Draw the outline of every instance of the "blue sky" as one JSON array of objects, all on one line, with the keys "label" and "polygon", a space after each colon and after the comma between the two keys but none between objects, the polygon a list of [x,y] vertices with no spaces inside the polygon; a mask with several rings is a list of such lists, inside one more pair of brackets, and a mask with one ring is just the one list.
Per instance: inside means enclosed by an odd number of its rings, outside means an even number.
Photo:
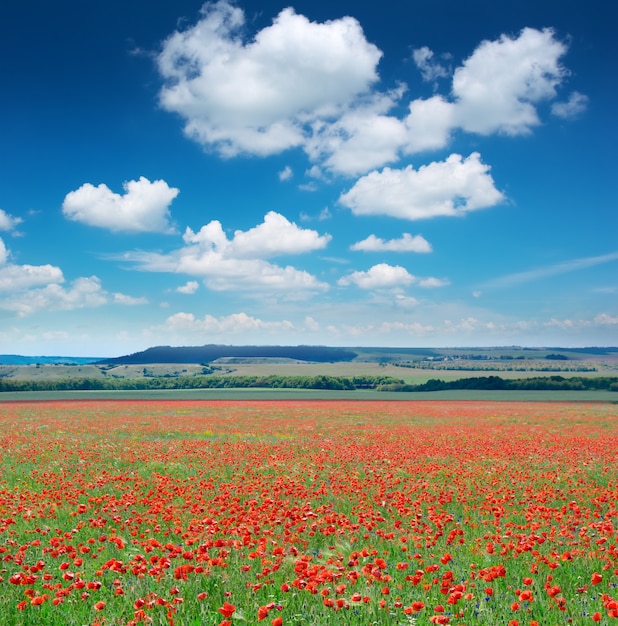
[{"label": "blue sky", "polygon": [[1,84],[0,123],[0,353],[116,356],[158,345],[247,344],[317,344],[347,346],[581,346],[618,344],[618,223],[615,206],[617,65],[616,8],[605,0],[455,1],[358,3],[347,0],[208,2],[188,0],[80,2],[75,0],[10,2],[0,8]]}]

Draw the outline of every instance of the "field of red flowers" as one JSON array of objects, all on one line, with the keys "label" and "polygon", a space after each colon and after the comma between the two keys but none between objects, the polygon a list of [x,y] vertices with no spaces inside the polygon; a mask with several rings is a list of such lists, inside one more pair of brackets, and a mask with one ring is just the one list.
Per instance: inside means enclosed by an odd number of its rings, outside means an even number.
[{"label": "field of red flowers", "polygon": [[618,624],[618,406],[607,404],[451,402],[249,401],[75,401],[0,403],[0,613],[3,625],[218,625],[265,624],[345,625],[483,624],[499,625]]}]

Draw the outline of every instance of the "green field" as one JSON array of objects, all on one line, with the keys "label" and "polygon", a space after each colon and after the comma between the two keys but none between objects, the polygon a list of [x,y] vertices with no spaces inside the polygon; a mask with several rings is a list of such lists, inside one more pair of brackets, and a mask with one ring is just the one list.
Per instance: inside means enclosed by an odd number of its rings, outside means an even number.
[{"label": "green field", "polygon": [[345,391],[332,390],[237,388],[225,389],[155,390],[73,391],[9,392],[0,393],[0,406],[3,402],[57,400],[121,400],[125,399],[170,400],[316,400],[409,401],[446,400],[540,402],[599,402],[618,403],[618,394],[610,391],[510,391],[451,390],[432,392],[381,392],[369,390]]}]

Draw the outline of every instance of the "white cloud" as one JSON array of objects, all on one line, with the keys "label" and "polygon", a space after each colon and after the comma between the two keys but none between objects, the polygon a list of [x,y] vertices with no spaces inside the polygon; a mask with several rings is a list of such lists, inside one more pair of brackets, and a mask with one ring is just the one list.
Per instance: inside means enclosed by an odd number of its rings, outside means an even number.
[{"label": "white cloud", "polygon": [[419,286],[425,288],[438,288],[448,286],[451,282],[447,279],[441,279],[433,277],[429,277],[424,279],[419,280]]},{"label": "white cloud", "polygon": [[427,82],[432,82],[439,78],[447,77],[449,73],[448,69],[435,60],[433,51],[425,45],[423,47],[413,50],[413,59],[415,64],[421,72],[423,80]]},{"label": "white cloud", "polygon": [[7,261],[8,260],[9,252],[5,245],[1,237],[0,239],[0,266],[4,265]]},{"label": "white cloud", "polygon": [[362,289],[380,289],[397,287],[403,285],[408,285],[415,281],[415,277],[409,273],[406,269],[400,266],[393,266],[383,263],[372,266],[367,272],[360,271],[356,271],[347,276],[340,278],[338,284],[342,286],[347,286],[351,284],[355,284]]},{"label": "white cloud", "polygon": [[380,172],[374,171],[358,180],[350,190],[340,196],[339,202],[351,209],[355,215],[386,215],[411,220],[425,219],[440,216],[456,216],[471,211],[496,205],[504,199],[504,195],[495,188],[493,179],[489,173],[489,166],[482,164],[479,153],[473,153],[464,160],[460,155],[452,154],[444,162],[434,162],[415,170],[411,165],[402,170],[386,168]]},{"label": "white cloud", "polygon": [[122,195],[112,192],[104,183],[97,186],[86,183],[76,190],[67,194],[62,205],[63,213],[68,219],[86,224],[119,232],[157,232],[170,233],[174,231],[170,223],[169,205],[179,193],[178,189],[169,187],[165,181],[161,180],[150,182],[146,177],[140,177],[138,181],[132,180],[122,184],[126,194]]},{"label": "white cloud", "polygon": [[284,167],[284,169],[279,172],[278,175],[280,181],[285,181],[290,180],[293,176],[293,172],[292,168],[288,165]]},{"label": "white cloud", "polygon": [[5,211],[0,208],[0,231],[11,231],[19,224],[23,221],[21,218],[12,216]]},{"label": "white cloud", "polygon": [[21,317],[32,314],[38,311],[57,310],[70,310],[88,307],[99,307],[108,301],[107,295],[101,287],[100,281],[97,277],[93,276],[88,278],[83,277],[74,280],[68,289],[57,283],[51,283],[42,288],[32,289],[16,293],[0,301],[0,308],[15,312]]},{"label": "white cloud", "polygon": [[482,42],[468,59],[454,73],[452,89],[455,100],[457,125],[465,130],[485,135],[498,132],[509,135],[525,134],[540,123],[534,104],[556,97],[556,88],[567,74],[567,70],[560,64],[560,59],[566,52],[566,46],[555,38],[554,31],[547,28],[540,31],[532,28],[524,28],[516,39],[503,34],[498,40]]},{"label": "white cloud", "polygon": [[425,238],[420,235],[413,236],[408,233],[403,233],[402,237],[398,239],[385,240],[372,234],[367,238],[352,245],[350,249],[354,251],[367,251],[372,252],[381,251],[404,252],[427,253],[431,252],[432,248],[430,244]]},{"label": "white cloud", "polygon": [[618,315],[610,315],[606,313],[598,314],[594,319],[594,323],[599,325],[603,325],[603,326],[607,325],[609,326],[618,325]]},{"label": "white cloud", "polygon": [[282,215],[271,210],[265,215],[263,223],[247,231],[235,231],[234,237],[229,246],[229,253],[233,256],[239,258],[265,258],[285,254],[298,254],[325,248],[331,239],[329,234],[320,236],[316,231],[300,228]]},{"label": "white cloud", "polygon": [[202,333],[240,333],[248,331],[286,331],[294,328],[293,324],[287,320],[272,322],[265,321],[248,315],[243,312],[217,318],[207,314],[200,320],[191,313],[180,312],[167,318],[166,325],[172,331],[178,330]]},{"label": "white cloud", "polygon": [[114,303],[127,306],[136,306],[141,305],[148,304],[148,299],[144,297],[135,297],[120,293],[113,293],[113,299]]},{"label": "white cloud", "polygon": [[[536,105],[556,97],[558,88],[569,73],[560,63],[567,49],[551,29],[525,28],[516,36],[504,35],[493,41],[483,41],[454,72],[449,93],[426,99],[411,99],[408,113],[401,118],[393,112],[402,104],[407,87],[402,82],[392,91],[377,91],[380,50],[366,40],[360,25],[352,16],[321,23],[312,22],[290,8],[282,10],[271,25],[257,32],[253,39],[244,38],[245,12],[225,0],[204,6],[198,23],[175,33],[165,41],[156,63],[165,83],[159,95],[162,108],[179,114],[185,121],[185,134],[205,147],[228,157],[243,153],[268,156],[297,146],[304,150],[321,178],[324,172],[353,176],[399,161],[401,155],[445,147],[455,129],[481,134],[523,135],[540,123]],[[414,50],[413,57],[425,80],[433,81],[451,74],[427,46]],[[568,102],[555,105],[555,115],[570,116],[581,109],[585,97],[575,93]],[[278,174],[285,179],[290,174],[287,168]]]},{"label": "white cloud", "polygon": [[196,281],[188,281],[187,283],[177,288],[176,292],[183,294],[191,295],[197,291],[199,287],[199,283]]},{"label": "white cloud", "polygon": [[186,30],[176,32],[167,39],[157,60],[160,73],[166,82],[160,93],[160,104],[166,109],[180,114],[186,121],[185,132],[188,136],[226,156],[247,153],[267,155],[303,144],[307,127],[312,121],[329,118],[359,94],[365,93],[378,77],[375,69],[382,53],[366,40],[359,24],[354,18],[347,17],[322,23],[312,22],[289,7],[280,12],[271,25],[259,31],[251,41],[243,42],[241,34],[245,19],[243,11],[223,0],[213,4],[204,4],[200,21]]},{"label": "white cloud", "polygon": [[552,114],[564,119],[571,119],[577,117],[585,111],[588,105],[589,97],[576,91],[573,91],[566,102],[557,102],[552,104],[551,110]]},{"label": "white cloud", "polygon": [[404,91],[402,86],[386,94],[377,94],[351,107],[336,120],[313,124],[311,137],[306,140],[305,149],[311,160],[322,162],[322,166],[330,172],[355,175],[390,162],[397,161],[399,148],[406,143],[407,131],[406,125],[400,120],[386,113],[396,105]]},{"label": "white cloud", "polygon": [[154,253],[127,253],[121,258],[136,262],[139,269],[147,271],[181,273],[204,278],[205,286],[218,291],[236,291],[241,294],[253,294],[268,291],[286,291],[285,298],[303,297],[311,292],[327,290],[328,285],[319,281],[309,273],[290,266],[283,267],[267,262],[264,257],[303,253],[324,248],[330,239],[329,235],[320,236],[316,231],[300,228],[278,213],[270,212],[265,217],[263,223],[247,231],[236,231],[232,240],[228,239],[220,222],[213,220],[201,228],[197,233],[188,227],[183,237],[185,246],[166,255]]},{"label": "white cloud", "polygon": [[60,268],[49,264],[38,266],[28,265],[4,264],[0,269],[0,293],[18,292],[19,291],[53,283],[60,283],[64,282],[64,277]]},{"label": "white cloud", "polygon": [[456,106],[441,96],[437,95],[427,99],[416,99],[409,104],[409,112],[404,121],[407,129],[406,139],[402,146],[403,150],[408,154],[442,148],[447,145],[452,131],[456,126],[455,118],[456,114]]}]

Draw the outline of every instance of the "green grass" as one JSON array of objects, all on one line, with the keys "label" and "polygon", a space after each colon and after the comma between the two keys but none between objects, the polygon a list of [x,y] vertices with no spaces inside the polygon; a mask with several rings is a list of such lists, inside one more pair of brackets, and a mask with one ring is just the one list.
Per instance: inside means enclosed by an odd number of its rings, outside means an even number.
[{"label": "green grass", "polygon": [[369,390],[345,391],[325,390],[245,388],[233,389],[155,390],[73,391],[11,392],[0,393],[0,402],[26,401],[98,399],[103,400],[139,399],[158,400],[277,400],[368,400],[392,401],[467,400],[474,401],[479,400],[529,402],[599,402],[618,403],[618,393],[609,391],[516,391],[450,390],[434,392],[381,392]]}]

